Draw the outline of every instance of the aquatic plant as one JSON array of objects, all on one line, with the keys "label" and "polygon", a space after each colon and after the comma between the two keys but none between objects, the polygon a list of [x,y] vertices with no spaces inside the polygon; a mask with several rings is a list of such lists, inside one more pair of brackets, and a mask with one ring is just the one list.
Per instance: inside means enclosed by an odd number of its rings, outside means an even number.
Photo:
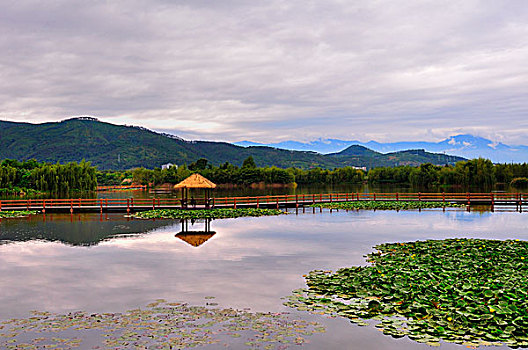
[{"label": "aquatic plant", "polygon": [[[207,302],[205,306],[192,306],[180,303],[170,303],[160,299],[143,308],[131,310],[121,313],[97,313],[75,312],[61,315],[34,311],[32,317],[21,319],[14,319],[0,323],[0,348],[5,349],[42,349],[47,348],[60,349],[83,348],[103,349],[183,349],[214,344],[222,348],[227,347],[231,341],[249,348],[283,349],[290,345],[300,345],[306,341],[304,337],[323,332],[326,329],[316,322],[293,319],[283,313],[266,313],[228,308],[212,308],[216,303]],[[92,346],[98,342],[102,346]]]},{"label": "aquatic plant", "polygon": [[25,217],[31,215],[37,214],[39,212],[35,211],[0,211],[0,219],[3,218],[14,218]]},{"label": "aquatic plant", "polygon": [[156,218],[169,219],[220,219],[227,218],[250,217],[277,215],[286,214],[283,211],[275,209],[238,208],[237,209],[229,208],[218,208],[216,209],[182,210],[180,209],[159,209],[136,213],[130,216],[135,218],[144,219],[152,219]]},{"label": "aquatic plant", "polygon": [[386,334],[397,338],[406,336],[416,341],[438,346],[440,340],[473,346],[500,342],[512,347],[528,347],[528,246],[528,242],[516,240],[448,239],[400,243],[389,243],[376,246],[378,252],[367,255],[370,265],[345,268],[333,272],[316,270],[306,276],[307,289],[295,290],[285,305],[301,310],[343,316],[360,325],[368,325],[367,319],[382,321],[375,325]]},{"label": "aquatic plant", "polygon": [[373,210],[371,209],[380,210],[397,210],[420,209],[432,208],[453,207],[464,207],[465,205],[456,203],[446,202],[415,201],[378,201],[363,200],[359,201],[342,202],[324,203],[317,203],[309,206],[314,207],[320,207],[330,209],[346,209],[355,210],[360,209]]}]

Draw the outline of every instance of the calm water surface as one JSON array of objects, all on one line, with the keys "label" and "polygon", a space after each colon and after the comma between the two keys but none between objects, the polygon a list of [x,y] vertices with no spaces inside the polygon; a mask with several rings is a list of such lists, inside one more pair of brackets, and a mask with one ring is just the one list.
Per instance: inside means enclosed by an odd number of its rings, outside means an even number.
[{"label": "calm water surface", "polygon": [[[122,214],[104,215],[37,215],[30,218],[0,221],[0,319],[29,316],[29,310],[44,310],[61,313],[79,310],[91,312],[118,312],[143,306],[158,298],[204,306],[204,296],[214,296],[221,307],[250,308],[254,311],[292,311],[282,305],[281,297],[289,295],[292,290],[304,286],[303,274],[315,269],[335,269],[346,266],[364,264],[364,255],[372,251],[374,245],[386,242],[440,239],[451,237],[510,238],[528,240],[528,214],[516,212],[469,212],[461,210],[399,211],[308,211],[303,213],[272,217],[230,219],[213,221],[210,228],[217,233],[200,241],[175,237],[182,227],[177,220],[142,221],[124,218]],[[327,327],[327,333],[308,337],[307,349],[427,349],[427,345],[415,343],[405,338],[396,340],[383,335],[373,327],[358,327],[341,318],[333,319],[294,312],[295,317],[306,317],[324,323]],[[205,222],[197,222],[188,229],[203,231]],[[463,349],[459,345],[442,344],[443,349]]]}]

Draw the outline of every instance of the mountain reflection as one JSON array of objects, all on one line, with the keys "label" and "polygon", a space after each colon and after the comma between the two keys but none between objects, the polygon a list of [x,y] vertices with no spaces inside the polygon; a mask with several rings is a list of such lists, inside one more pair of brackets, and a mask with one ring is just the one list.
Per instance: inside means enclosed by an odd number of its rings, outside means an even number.
[{"label": "mountain reflection", "polygon": [[72,246],[94,246],[103,241],[118,237],[124,237],[147,233],[162,227],[174,225],[176,221],[170,220],[135,220],[125,217],[121,214],[105,215],[83,214],[75,215],[56,214],[52,215],[35,215],[27,218],[3,220],[0,221],[0,244],[5,244],[35,240],[41,240],[57,242]]},{"label": "mountain reflection", "polygon": [[[206,219],[204,222],[205,226],[203,231],[189,230],[188,222],[190,221],[186,220],[181,220],[182,231],[174,236],[184,241],[193,247],[197,247],[203,244],[215,235],[216,231],[211,231],[210,223],[211,225],[211,219]],[[194,225],[194,220],[191,220],[191,225]]]}]

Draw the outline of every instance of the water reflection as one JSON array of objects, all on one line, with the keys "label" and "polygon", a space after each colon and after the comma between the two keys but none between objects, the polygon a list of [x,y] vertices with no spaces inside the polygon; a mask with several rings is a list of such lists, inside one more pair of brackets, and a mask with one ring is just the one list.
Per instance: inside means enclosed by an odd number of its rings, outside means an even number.
[{"label": "water reflection", "polygon": [[[189,230],[189,220],[185,219],[180,221],[181,223],[182,230],[174,236],[194,247],[199,247],[214,236],[216,232],[211,230],[211,219],[205,219],[204,221],[205,227],[203,231]],[[190,220],[193,226],[196,220]]]},{"label": "water reflection", "polygon": [[46,215],[35,215],[25,218],[0,220],[0,244],[37,240],[52,241],[57,241],[70,246],[93,246],[105,241],[119,236],[123,238],[127,236],[150,232],[156,229],[173,224],[172,220],[133,220],[126,218],[121,214],[107,214],[103,215],[83,214],[70,215],[66,214],[51,214]]}]

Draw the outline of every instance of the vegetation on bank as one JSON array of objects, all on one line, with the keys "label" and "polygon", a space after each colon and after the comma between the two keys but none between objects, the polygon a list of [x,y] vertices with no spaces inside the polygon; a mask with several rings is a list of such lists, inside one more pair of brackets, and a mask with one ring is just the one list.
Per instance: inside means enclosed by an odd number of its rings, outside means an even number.
[{"label": "vegetation on bank", "polygon": [[169,209],[163,209],[146,211],[133,214],[132,217],[142,219],[219,219],[245,217],[253,217],[277,215],[286,214],[283,211],[274,209],[236,208],[238,209],[226,208],[220,208],[216,209],[191,210]]},{"label": "vegetation on bank", "polygon": [[360,325],[368,325],[367,320],[371,319],[381,321],[376,326],[386,334],[397,338],[405,336],[418,342],[439,345],[440,340],[474,347],[498,341],[512,347],[528,347],[528,300],[526,287],[528,283],[528,242],[516,240],[446,239],[399,243],[387,243],[375,247],[379,251],[368,255],[369,266],[358,266],[340,269],[335,272],[318,270],[310,272],[306,277],[307,289],[296,290],[285,305],[301,310],[340,316]]},{"label": "vegetation on bank", "polygon": [[368,171],[368,181],[371,183],[383,183],[406,184],[414,186],[430,187],[434,186],[443,185],[477,186],[481,188],[485,187],[490,188],[498,183],[509,184],[514,178],[523,177],[528,177],[528,163],[518,164],[513,163],[509,164],[494,164],[489,160],[481,158],[471,160],[458,162],[453,166],[436,166],[429,163],[423,164],[417,167],[406,166],[400,167],[392,167],[375,168]]},{"label": "vegetation on bank", "polygon": [[510,183],[511,186],[515,188],[521,189],[525,189],[528,188],[528,178],[524,177],[516,177],[518,178],[514,178]]},{"label": "vegetation on bank", "polygon": [[421,209],[432,208],[455,207],[464,207],[464,204],[459,204],[447,202],[412,201],[376,201],[362,200],[360,201],[343,202],[323,203],[317,203],[309,206],[319,208],[353,210],[361,209],[370,210],[398,210]]},{"label": "vegetation on bank", "polygon": [[211,164],[205,159],[200,159],[188,166],[184,165],[163,170],[159,168],[153,169],[137,168],[132,171],[132,182],[140,184],[147,184],[178,183],[193,173],[199,173],[217,184],[226,184],[247,185],[255,183],[276,184],[330,184],[353,183],[360,183],[364,181],[365,175],[364,171],[349,167],[340,168],[333,170],[326,170],[319,168],[308,170],[303,170],[295,168],[283,169],[275,167],[257,167],[252,157],[248,157],[243,163],[242,167],[239,167],[229,163],[225,163],[218,167]]},{"label": "vegetation on bank", "polygon": [[0,219],[7,218],[15,218],[24,217],[37,214],[37,211],[0,211]]},{"label": "vegetation on bank", "polygon": [[34,160],[21,161],[6,159],[0,162],[0,188],[2,192],[8,194],[44,192],[53,193],[67,193],[71,191],[91,191],[96,190],[97,185],[96,172],[96,168],[91,166],[89,162],[82,161],[78,163],[73,162],[65,164],[61,164],[39,163]]}]

